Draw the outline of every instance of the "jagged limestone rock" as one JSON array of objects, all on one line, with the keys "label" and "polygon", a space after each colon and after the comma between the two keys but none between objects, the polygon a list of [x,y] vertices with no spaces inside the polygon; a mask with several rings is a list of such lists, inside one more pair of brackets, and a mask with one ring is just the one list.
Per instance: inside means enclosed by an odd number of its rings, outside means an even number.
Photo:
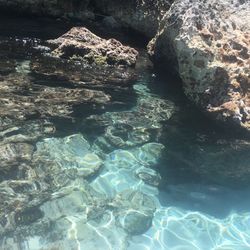
[{"label": "jagged limestone rock", "polygon": [[107,65],[122,66],[135,66],[138,53],[136,50],[128,46],[125,46],[115,39],[112,38],[107,40],[99,37],[91,32],[87,28],[81,27],[74,27],[66,33],[56,39],[47,41],[48,46],[52,49],[52,56],[69,59],[76,60],[84,60],[90,64],[97,64],[95,65],[103,64],[103,66]]},{"label": "jagged limestone rock", "polygon": [[[250,72],[249,68],[250,60],[249,44],[250,28],[250,22],[249,1],[230,0],[222,1],[210,1],[178,0],[173,3],[170,9],[164,16],[160,23],[159,29],[156,36],[150,43],[148,47],[154,62],[164,69],[174,64],[176,70],[183,82],[183,88],[187,97],[212,116],[217,119],[233,124],[238,127],[244,128],[249,131],[250,127],[250,96],[249,92],[250,80]],[[241,19],[243,15],[245,22]]]},{"label": "jagged limestone rock", "polygon": [[138,54],[136,50],[128,46],[124,46],[118,41],[112,38],[107,40],[99,37],[84,27],[74,27],[57,39],[49,40],[48,39],[47,44],[51,50],[40,54],[40,56],[32,61],[31,66],[33,72],[44,75],[51,76],[59,76],[64,79],[72,81],[77,85],[98,85],[105,86],[109,84],[114,85],[131,85],[136,78],[136,73],[134,69]]}]

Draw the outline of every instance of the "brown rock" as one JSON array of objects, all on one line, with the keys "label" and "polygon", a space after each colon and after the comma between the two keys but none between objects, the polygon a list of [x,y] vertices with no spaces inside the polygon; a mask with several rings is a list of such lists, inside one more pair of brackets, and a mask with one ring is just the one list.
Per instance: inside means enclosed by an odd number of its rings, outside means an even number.
[{"label": "brown rock", "polygon": [[135,66],[136,61],[138,53],[135,49],[127,46],[123,46],[120,42],[114,39],[108,39],[110,40],[103,39],[90,32],[87,28],[81,27],[74,27],[68,32],[56,39],[52,40],[48,40],[48,45],[53,48],[52,55],[63,58],[77,60],[85,60],[88,64],[104,65],[127,66]]},{"label": "brown rock", "polygon": [[[241,1],[237,0],[231,1],[208,1],[180,0],[176,0],[173,4],[160,23],[160,27],[156,36],[150,43],[148,47],[153,59],[156,63],[160,63],[167,68],[174,63],[176,71],[180,76],[183,82],[183,87],[187,97],[208,112],[217,119],[232,123],[241,128],[245,128],[250,132],[249,108],[250,94],[249,90],[250,82],[250,51],[250,41],[249,37],[250,33],[250,19],[249,10],[250,6],[249,1]],[[244,15],[244,21],[241,20]]]},{"label": "brown rock", "polygon": [[51,50],[51,52],[41,53],[36,59],[32,60],[31,67],[33,72],[48,76],[58,76],[62,79],[74,82],[77,86],[82,85],[99,85],[103,86],[112,85],[131,85],[137,77],[134,67],[136,63],[138,52],[134,49],[130,47],[122,45],[119,41],[112,39],[107,40],[99,37],[92,33],[87,29],[83,27],[75,27],[57,39],[46,41]]}]

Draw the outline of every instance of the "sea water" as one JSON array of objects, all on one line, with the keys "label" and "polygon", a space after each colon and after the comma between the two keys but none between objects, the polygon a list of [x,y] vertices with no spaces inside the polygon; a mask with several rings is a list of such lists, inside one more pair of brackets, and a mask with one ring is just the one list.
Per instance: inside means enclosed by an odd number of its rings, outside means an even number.
[{"label": "sea water", "polygon": [[[250,250],[250,206],[249,197],[250,191],[247,185],[231,185],[229,177],[228,182],[218,176],[218,182],[209,171],[202,173],[203,169],[211,165],[215,166],[220,158],[213,158],[214,152],[212,140],[219,133],[215,128],[211,134],[206,126],[200,125],[200,119],[206,119],[187,101],[182,101],[183,97],[172,93],[165,85],[171,85],[171,79],[158,80],[146,70],[130,90],[131,98],[117,97],[118,101],[125,102],[122,107],[115,105],[97,112],[79,112],[79,106],[75,116],[76,123],[70,123],[56,136],[48,136],[35,141],[33,159],[35,163],[36,175],[21,178],[20,182],[30,184],[34,190],[40,190],[37,199],[30,197],[30,204],[24,209],[10,211],[6,206],[6,214],[15,211],[16,227],[5,232],[0,230],[0,249],[36,250],[40,249],[85,250],[197,250]],[[17,74],[30,74],[29,60],[18,58],[16,65]],[[49,173],[45,182],[49,187],[38,187],[40,179],[44,178],[45,172]],[[65,124],[57,123],[59,131]],[[117,94],[114,90],[109,90],[112,96]],[[195,145],[193,137],[201,142]],[[21,198],[25,191],[19,190]],[[211,161],[207,166],[203,161]],[[199,171],[199,165],[204,166]],[[220,174],[220,170],[214,174]],[[230,163],[224,162],[225,166]]]}]

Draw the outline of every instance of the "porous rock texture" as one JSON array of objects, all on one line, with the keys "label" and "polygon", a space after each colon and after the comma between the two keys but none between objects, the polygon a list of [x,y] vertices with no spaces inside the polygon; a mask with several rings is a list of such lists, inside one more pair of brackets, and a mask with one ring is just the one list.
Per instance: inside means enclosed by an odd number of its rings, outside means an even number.
[{"label": "porous rock texture", "polygon": [[138,53],[135,49],[127,46],[123,46],[120,42],[112,38],[107,40],[99,37],[94,34],[86,28],[82,27],[74,27],[68,32],[64,34],[60,37],[56,39],[52,40],[48,40],[48,45],[53,48],[52,55],[58,56],[62,58],[73,59],[79,59],[86,60],[87,63],[92,64],[96,64],[121,66],[135,66],[136,60]]},{"label": "porous rock texture", "polygon": [[250,2],[237,0],[231,1],[227,0],[219,1],[212,1],[176,0],[160,22],[160,26],[156,36],[148,45],[149,52],[156,64],[160,64],[164,68],[174,65],[176,70],[183,82],[183,86],[186,96],[204,110],[211,114],[215,119],[222,120],[244,128],[250,131],[250,54],[249,50],[250,44]]},{"label": "porous rock texture", "polygon": [[38,58],[32,61],[31,65],[33,72],[45,75],[54,75],[62,77],[66,80],[72,81],[79,85],[79,82],[86,84],[105,85],[109,84],[114,85],[131,83],[136,77],[134,69],[138,54],[136,50],[130,47],[122,45],[118,40],[112,38],[107,40],[99,37],[94,34],[86,28],[82,27],[74,27],[60,37],[59,38],[47,41],[48,48],[41,51]]}]

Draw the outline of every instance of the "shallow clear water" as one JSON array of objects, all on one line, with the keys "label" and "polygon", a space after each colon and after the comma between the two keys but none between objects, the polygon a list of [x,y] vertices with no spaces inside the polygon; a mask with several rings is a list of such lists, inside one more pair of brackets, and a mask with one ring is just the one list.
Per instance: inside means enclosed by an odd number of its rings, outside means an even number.
[{"label": "shallow clear water", "polygon": [[[109,105],[75,104],[69,118],[61,117],[57,115],[49,117],[47,122],[52,122],[56,128],[56,134],[34,138],[33,144],[35,148],[32,157],[32,170],[25,176],[16,175],[3,177],[0,189],[2,194],[17,201],[13,207],[6,206],[5,214],[10,214],[8,223],[16,226],[8,226],[0,219],[0,249],[40,250],[44,249],[113,250],[157,250],[162,249],[177,250],[250,250],[250,213],[249,188],[227,175],[221,176],[226,167],[231,168],[231,163],[224,159],[229,159],[227,154],[217,155],[218,151],[227,152],[228,141],[232,142],[231,134],[213,124],[208,124],[209,120],[192,107],[175,88],[169,87],[175,80],[169,78],[163,80],[153,77],[151,71],[145,68],[132,89],[98,89],[110,95],[112,100]],[[15,62],[15,70],[11,73],[18,84],[20,75],[30,75],[30,58],[23,50],[21,54],[11,53]],[[32,86],[49,86],[48,88],[70,84],[60,79],[49,79],[38,76],[32,76]],[[248,150],[235,155],[235,168],[241,161],[247,161]],[[3,134],[3,141],[11,137],[10,131]],[[219,140],[226,141],[225,145],[214,143]],[[34,115],[23,123],[32,122]],[[28,90],[18,95],[30,95]],[[29,194],[26,204],[21,201]],[[13,184],[18,185],[14,190]]]}]

